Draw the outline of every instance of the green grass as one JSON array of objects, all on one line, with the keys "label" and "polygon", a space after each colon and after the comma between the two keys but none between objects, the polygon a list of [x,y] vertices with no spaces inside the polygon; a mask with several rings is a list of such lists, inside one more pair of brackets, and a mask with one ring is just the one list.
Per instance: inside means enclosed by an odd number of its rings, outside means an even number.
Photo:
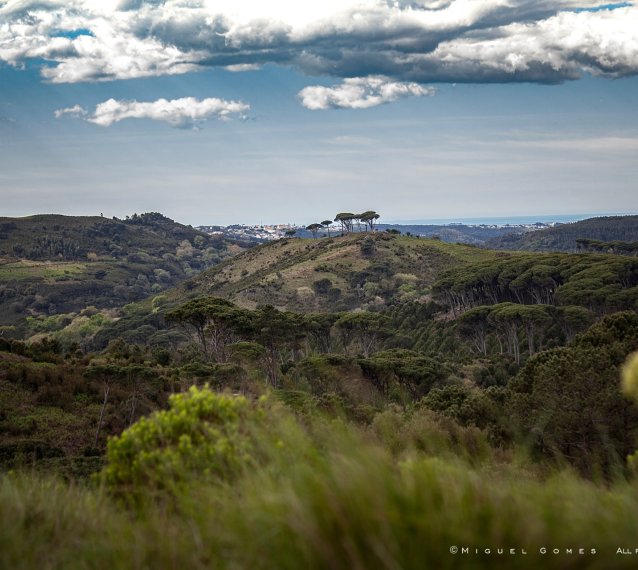
[{"label": "green grass", "polygon": [[5,263],[0,265],[0,280],[5,281],[41,280],[52,279],[63,277],[72,277],[82,275],[87,269],[87,264],[71,262],[41,262],[22,260],[17,262]]},{"label": "green grass", "polygon": [[[427,452],[411,450],[392,455],[372,434],[358,434],[338,421],[322,420],[300,424],[289,420],[281,424],[281,441],[267,454],[268,460],[231,483],[197,477],[176,503],[155,502],[133,511],[111,497],[105,488],[62,483],[52,478],[17,473],[0,477],[0,568],[22,569],[161,568],[349,569],[550,568],[634,568],[635,557],[616,554],[618,548],[634,548],[638,529],[638,487],[622,481],[606,487],[583,481],[570,472],[557,472],[547,478],[536,474],[524,461],[488,456],[474,466],[445,452],[445,442]],[[451,554],[450,547],[468,548],[468,553]],[[427,436],[429,427],[423,424],[421,436]]]}]

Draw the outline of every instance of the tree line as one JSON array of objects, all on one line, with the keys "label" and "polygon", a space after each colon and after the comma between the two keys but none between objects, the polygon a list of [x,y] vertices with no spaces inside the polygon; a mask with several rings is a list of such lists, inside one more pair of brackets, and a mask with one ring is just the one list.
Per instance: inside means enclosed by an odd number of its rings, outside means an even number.
[{"label": "tree line", "polygon": [[347,212],[341,212],[336,215],[334,220],[325,220],[319,223],[314,223],[307,226],[305,229],[311,232],[315,239],[318,233],[322,228],[327,230],[329,236],[330,234],[330,228],[334,222],[338,222],[342,233],[353,233],[356,222],[357,228],[360,232],[362,223],[366,231],[373,231],[380,216],[376,211],[369,210],[359,214]]},{"label": "tree line", "polygon": [[638,256],[638,241],[629,242],[619,241],[605,241],[583,238],[576,239],[577,250],[580,251],[596,253],[603,253],[632,256]]},{"label": "tree line", "polygon": [[452,269],[444,273],[433,286],[433,292],[436,299],[447,307],[456,315],[478,306],[510,302],[521,304],[570,305],[583,306],[599,314],[622,310],[638,308],[638,261],[614,256],[572,256],[564,254],[549,254],[533,255],[522,253],[504,259],[473,263]]},{"label": "tree line", "polygon": [[280,379],[281,367],[286,361],[294,361],[311,353],[333,353],[339,346],[346,354],[360,354],[367,358],[380,347],[382,341],[392,335],[383,314],[366,312],[352,313],[301,314],[278,310],[269,305],[253,310],[243,309],[224,299],[212,297],[202,297],[185,303],[165,314],[167,322],[182,328],[198,348],[201,356],[205,362],[227,363],[236,350],[247,352],[262,364],[268,383],[273,387],[278,387]]}]

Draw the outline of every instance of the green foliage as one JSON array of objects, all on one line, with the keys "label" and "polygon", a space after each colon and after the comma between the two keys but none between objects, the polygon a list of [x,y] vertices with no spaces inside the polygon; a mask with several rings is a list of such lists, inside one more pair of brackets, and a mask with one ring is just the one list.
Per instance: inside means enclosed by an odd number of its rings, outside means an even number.
[{"label": "green foliage", "polygon": [[597,470],[607,474],[622,467],[625,457],[635,449],[638,432],[638,410],[620,394],[618,370],[629,354],[638,348],[638,316],[634,313],[621,313],[606,318],[566,347],[546,351],[529,360],[519,374],[508,386],[508,410],[524,437],[530,438],[537,457],[550,457],[570,463],[586,474],[595,474]]},{"label": "green foliage", "polygon": [[322,295],[327,294],[330,289],[333,285],[332,281],[327,278],[323,278],[313,282],[312,287],[315,293]]},{"label": "green foliage", "polygon": [[347,212],[341,212],[343,213],[338,213],[335,217],[334,221],[341,224],[342,231],[348,233],[352,231],[353,227],[353,223],[356,218],[355,214]]},{"label": "green foliage", "polygon": [[306,230],[310,231],[315,239],[316,239],[318,231],[323,228],[323,225],[319,223],[313,223],[306,227]]},{"label": "green foliage", "polygon": [[220,298],[210,297],[202,297],[188,302],[166,313],[165,318],[170,323],[180,323],[189,333],[192,331],[199,344],[205,359],[209,360],[213,358],[220,362],[224,362],[228,359],[227,348],[235,339],[235,333],[240,333],[250,329],[251,325],[247,313],[230,302]]},{"label": "green foliage", "polygon": [[603,241],[584,238],[580,238],[576,240],[577,249],[583,251],[599,253],[609,253],[613,254],[634,256],[638,255],[638,241],[628,242],[620,241],[616,240],[612,241]]},{"label": "green foliage", "polygon": [[488,461],[491,453],[491,449],[484,432],[470,422],[466,425],[461,425],[447,414],[434,412],[425,405],[420,405],[414,409],[405,411],[397,406],[392,406],[380,413],[376,414],[370,426],[370,430],[394,456],[401,460],[422,454],[428,456],[457,460],[461,457],[475,466]]},{"label": "green foliage", "polygon": [[360,242],[360,250],[362,254],[367,257],[370,257],[374,255],[376,251],[376,245],[374,240],[368,236]]},{"label": "green foliage", "polygon": [[362,213],[358,215],[358,219],[359,219],[365,224],[369,227],[370,231],[372,231],[376,225],[377,221],[380,217],[380,215],[374,211],[369,210]]},{"label": "green foliage", "polygon": [[419,402],[419,406],[436,412],[452,419],[461,426],[481,428],[494,441],[499,441],[505,437],[504,430],[504,419],[501,414],[505,396],[502,388],[492,387],[485,390],[470,388],[460,385],[453,385],[433,389]]},{"label": "green foliage", "polygon": [[365,375],[371,378],[376,386],[385,394],[389,394],[394,384],[401,389],[405,390],[410,399],[414,400],[425,394],[435,386],[442,383],[450,371],[441,362],[410,350],[400,349],[391,349],[384,351],[379,351],[367,358],[357,360]]},{"label": "green foliage", "polygon": [[633,353],[627,360],[622,369],[622,386],[624,393],[638,403],[638,353]]},{"label": "green foliage", "polygon": [[443,273],[432,288],[436,296],[454,310],[463,311],[477,306],[509,302],[522,304],[575,305],[599,312],[608,312],[612,310],[635,309],[638,289],[638,261],[611,256],[550,254],[528,254],[518,253],[509,255],[497,261],[489,260],[463,265]]},{"label": "green foliage", "polygon": [[[565,472],[539,480],[526,466],[514,467],[491,460],[480,437],[472,428],[454,432],[432,414],[421,412],[410,417],[391,409],[376,422],[372,434],[390,448],[390,452],[333,423],[320,422],[311,426],[312,439],[300,439],[289,449],[284,468],[253,470],[223,486],[202,478],[192,482],[189,495],[179,495],[174,511],[149,501],[144,512],[121,511],[102,491],[21,474],[0,477],[0,567],[21,570],[33,568],[190,568],[321,569],[454,568],[561,569],[574,565],[579,568],[633,568],[633,557],[617,555],[618,546],[632,545],[638,529],[635,513],[638,508],[636,487],[620,483],[601,488]],[[471,463],[453,457],[462,449],[473,459]],[[470,552],[451,554],[450,546],[467,547]],[[441,449],[449,445],[454,455],[441,457]]]},{"label": "green foliage", "polygon": [[188,393],[171,396],[170,409],[156,413],[147,418],[143,418],[119,436],[109,441],[107,449],[107,465],[103,473],[103,478],[108,487],[120,496],[137,500],[146,493],[165,492],[176,495],[184,492],[194,479],[202,479],[208,482],[231,480],[250,463],[252,447],[248,422],[259,422],[264,413],[262,403],[252,404],[244,397],[216,394],[207,388],[192,387]]},{"label": "green foliage", "polygon": [[336,321],[335,325],[340,334],[342,343],[346,351],[357,351],[367,357],[379,347],[380,342],[390,334],[390,332],[387,327],[387,319],[381,314],[362,311],[364,312],[347,313],[342,316]]},{"label": "green foliage", "polygon": [[42,315],[37,317],[27,317],[26,320],[27,326],[34,332],[49,332],[59,330],[70,324],[73,315],[59,314],[59,315],[46,316]]}]

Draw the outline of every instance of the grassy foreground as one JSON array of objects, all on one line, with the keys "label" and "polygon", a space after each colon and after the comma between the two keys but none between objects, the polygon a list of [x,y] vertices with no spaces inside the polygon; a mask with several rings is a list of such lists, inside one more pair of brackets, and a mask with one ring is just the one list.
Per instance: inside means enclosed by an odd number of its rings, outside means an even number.
[{"label": "grassy foreground", "polygon": [[[624,481],[606,487],[585,481],[568,471],[542,476],[521,461],[497,459],[492,452],[470,465],[426,417],[416,418],[403,438],[413,442],[437,440],[436,457],[428,446],[410,445],[391,453],[382,430],[355,433],[340,421],[304,418],[303,424],[278,406],[259,411],[259,421],[243,422],[241,409],[224,408],[226,427],[211,420],[216,410],[200,408],[202,421],[209,424],[203,431],[174,404],[174,416],[155,416],[152,430],[140,427],[109,447],[109,465],[99,484],[81,485],[33,475],[10,473],[0,477],[0,568],[21,569],[150,568],[387,569],[420,568],[635,568],[638,543],[638,487]],[[162,486],[149,471],[145,487],[138,476],[128,488],[123,474],[115,484],[109,474],[123,459],[138,467],[148,459],[148,445],[159,450],[150,464],[155,471],[159,461],[169,458],[177,470],[208,453],[201,435],[209,439],[218,426],[220,431],[213,457],[226,461],[231,453],[240,452],[244,468],[222,476],[194,471],[180,474],[182,486]],[[134,491],[150,500],[133,503],[125,499]],[[148,435],[160,433],[161,449]],[[166,430],[169,421],[179,424],[173,434]]]}]

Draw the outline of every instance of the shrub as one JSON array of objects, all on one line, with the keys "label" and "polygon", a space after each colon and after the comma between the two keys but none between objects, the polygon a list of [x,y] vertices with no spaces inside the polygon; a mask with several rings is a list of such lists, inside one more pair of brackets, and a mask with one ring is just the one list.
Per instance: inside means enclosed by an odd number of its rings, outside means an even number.
[{"label": "shrub", "polygon": [[263,416],[263,402],[251,403],[246,398],[214,393],[207,387],[200,389],[193,387],[187,393],[174,395],[170,399],[170,409],[158,412],[139,421],[119,436],[110,440],[107,449],[107,465],[103,472],[103,478],[109,488],[122,497],[125,493],[131,501],[138,502],[142,495],[165,494],[177,496],[185,493],[189,483],[199,479],[215,482],[232,480],[251,460],[252,441],[249,423],[256,425]]},{"label": "shrub", "polygon": [[312,285],[313,290],[318,294],[327,294],[333,285],[331,280],[327,278],[325,278],[314,281]]},{"label": "shrub", "polygon": [[622,371],[622,384],[624,393],[634,400],[638,402],[638,352],[636,352],[627,359]]}]

